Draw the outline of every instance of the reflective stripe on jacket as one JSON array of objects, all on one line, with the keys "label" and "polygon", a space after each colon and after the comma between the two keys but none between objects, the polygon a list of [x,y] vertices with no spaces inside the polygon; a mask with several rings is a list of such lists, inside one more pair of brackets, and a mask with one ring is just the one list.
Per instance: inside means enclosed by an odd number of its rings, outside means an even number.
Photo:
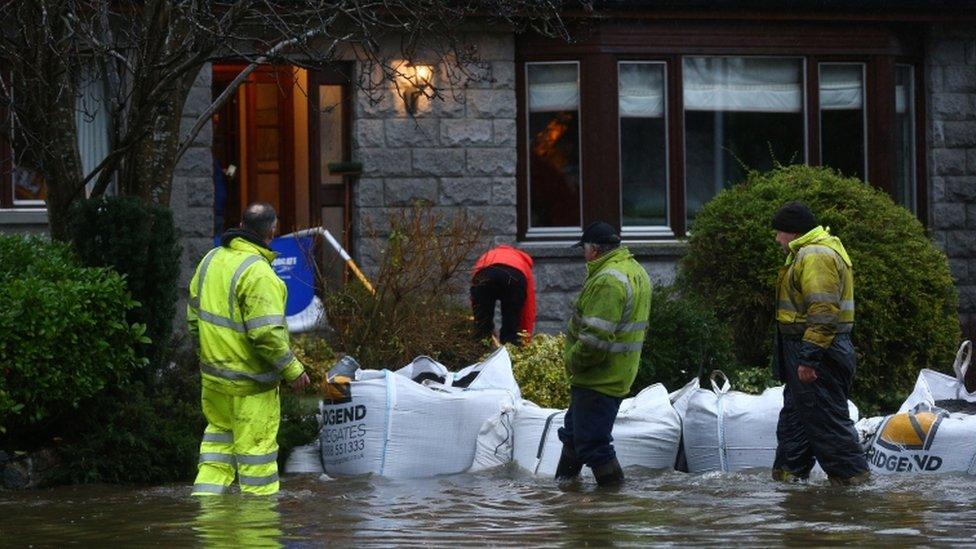
[{"label": "reflective stripe on jacket", "polygon": [[821,351],[830,346],[835,334],[851,332],[854,321],[854,296],[852,263],[841,241],[829,233],[829,228],[818,227],[789,243],[791,251],[785,266],[781,267],[777,285],[777,306],[776,317],[780,333],[790,335],[802,335],[807,349],[802,358],[809,361],[819,361]]},{"label": "reflective stripe on jacket", "polygon": [[231,240],[228,245],[212,249],[200,263],[190,283],[187,317],[190,332],[199,337],[199,355],[204,385],[227,394],[238,395],[254,394],[274,388],[282,378],[291,381],[302,375],[304,368],[290,351],[288,330],[285,319],[286,286],[270,266],[275,254],[270,250],[239,237]]},{"label": "reflective stripe on jacket", "polygon": [[647,329],[652,289],[648,275],[627,249],[622,246],[587,264],[588,275],[574,308],[574,314],[569,322],[564,361],[571,385],[591,389],[610,396],[622,397],[627,395],[635,378]]}]

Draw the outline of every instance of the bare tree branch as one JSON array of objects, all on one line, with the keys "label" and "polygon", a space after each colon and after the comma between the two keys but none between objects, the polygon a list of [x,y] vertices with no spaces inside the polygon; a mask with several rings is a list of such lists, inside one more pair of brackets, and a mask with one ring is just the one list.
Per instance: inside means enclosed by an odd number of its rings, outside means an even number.
[{"label": "bare tree branch", "polygon": [[[377,101],[391,90],[401,95],[402,63],[406,60],[439,66],[437,80],[423,93],[432,99],[447,91],[463,94],[464,82],[486,76],[487,66],[469,42],[465,22],[519,32],[535,32],[569,38],[560,0],[166,0],[0,0],[0,55],[10,75],[0,75],[0,102],[7,106],[18,137],[17,168],[35,170],[45,181],[53,236],[63,238],[66,209],[94,182],[92,194],[98,197],[116,180],[120,192],[167,204],[175,167],[209,120],[261,64],[287,64],[316,70],[347,61],[358,64],[352,84],[370,101]],[[195,120],[188,132],[180,135],[183,108],[198,73],[207,63],[232,58],[247,66]],[[76,121],[107,115],[109,130],[107,155],[88,173],[82,173]],[[93,64],[105,82],[105,113],[83,103],[79,94],[86,93],[81,79]]]}]

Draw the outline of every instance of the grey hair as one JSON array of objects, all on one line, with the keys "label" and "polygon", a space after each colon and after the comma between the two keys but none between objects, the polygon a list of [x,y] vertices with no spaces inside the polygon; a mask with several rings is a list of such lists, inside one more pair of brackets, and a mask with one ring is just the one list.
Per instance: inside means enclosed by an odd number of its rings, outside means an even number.
[{"label": "grey hair", "polygon": [[597,256],[601,256],[619,247],[621,245],[618,243],[585,243],[584,246],[588,247],[596,252]]},{"label": "grey hair", "polygon": [[257,202],[249,205],[244,212],[242,216],[242,226],[244,229],[252,232],[263,238],[269,238],[273,236],[274,226],[277,220],[276,212],[271,204],[264,202]]}]

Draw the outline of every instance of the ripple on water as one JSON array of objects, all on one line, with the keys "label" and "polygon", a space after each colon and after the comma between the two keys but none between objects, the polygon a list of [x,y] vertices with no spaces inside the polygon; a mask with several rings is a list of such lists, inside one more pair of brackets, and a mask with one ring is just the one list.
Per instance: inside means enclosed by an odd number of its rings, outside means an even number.
[{"label": "ripple on water", "polygon": [[199,543],[223,545],[280,544],[432,545],[437,546],[482,545],[552,546],[561,545],[729,544],[764,545],[774,544],[911,543],[974,543],[976,536],[976,476],[882,477],[863,487],[835,488],[819,477],[806,484],[778,484],[769,479],[767,472],[691,475],[674,472],[629,471],[628,483],[619,491],[598,490],[590,479],[564,486],[506,469],[492,472],[425,479],[346,478],[325,481],[313,476],[285,477],[280,497],[272,499],[237,495],[201,501],[189,497],[189,486],[176,485],[146,488],[111,486],[77,486],[30,492],[7,492],[0,496],[0,539],[45,545],[143,540],[161,544],[185,545]]}]

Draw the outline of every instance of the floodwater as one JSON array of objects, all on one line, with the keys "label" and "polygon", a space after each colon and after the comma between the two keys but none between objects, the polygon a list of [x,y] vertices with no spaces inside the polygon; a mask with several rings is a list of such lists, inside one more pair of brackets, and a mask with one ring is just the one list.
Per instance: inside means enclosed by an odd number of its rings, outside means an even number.
[{"label": "floodwater", "polygon": [[561,489],[549,480],[503,470],[488,473],[405,480],[368,477],[322,480],[313,475],[286,476],[277,499],[234,495],[198,500],[189,496],[189,486],[133,487],[94,485],[19,492],[0,492],[0,546],[103,545],[114,541],[128,545],[199,546],[418,546],[644,546],[649,544],[740,545],[890,545],[895,544],[976,545],[976,476],[876,477],[870,485],[852,488],[832,487],[822,477],[805,484],[778,484],[761,472],[695,475],[672,472],[629,471],[628,481],[620,491],[600,491],[589,479]]}]

